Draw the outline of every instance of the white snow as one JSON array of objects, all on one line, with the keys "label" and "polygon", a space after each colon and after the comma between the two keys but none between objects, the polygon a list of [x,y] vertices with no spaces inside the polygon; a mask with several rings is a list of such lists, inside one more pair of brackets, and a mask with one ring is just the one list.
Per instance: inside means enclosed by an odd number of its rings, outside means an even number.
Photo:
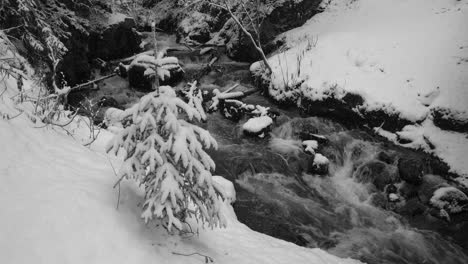
[{"label": "white snow", "polygon": [[305,140],[307,141],[303,141],[302,145],[305,147],[305,151],[314,154],[316,149],[318,148],[318,142],[315,140]]},{"label": "white snow", "polygon": [[396,201],[400,200],[399,199],[399,196],[398,195],[394,193],[390,193],[389,196],[389,200],[393,202]]},{"label": "white snow", "polygon": [[319,100],[334,94],[339,100],[346,92],[353,92],[362,95],[366,101],[365,109],[382,109],[400,114],[404,118],[414,121],[424,119],[428,114],[430,109],[439,106],[448,108],[464,116],[468,116],[468,88],[468,35],[465,30],[468,19],[468,1],[440,0],[333,0],[324,12],[313,17],[303,26],[287,32],[278,38],[285,37],[288,50],[269,58],[273,70],[271,94],[278,99],[291,96],[292,92],[284,90],[285,84],[290,86],[303,81],[299,91],[306,97]]},{"label": "white snow", "polygon": [[328,158],[327,158],[321,154],[319,153],[317,153],[314,157],[314,159],[313,164],[316,165],[325,165],[329,163],[329,162]]},{"label": "white snow", "polygon": [[232,204],[236,201],[236,194],[234,186],[232,182],[224,178],[225,177],[214,175],[216,176],[212,176],[213,184],[217,186],[217,189],[223,190],[223,196],[228,202]]},{"label": "white snow", "polygon": [[260,132],[269,126],[273,123],[273,120],[268,116],[262,116],[258,117],[250,118],[242,127],[243,130],[252,133],[258,133]]},{"label": "white snow", "polygon": [[[402,138],[413,140],[412,142],[403,146],[418,148],[422,148],[428,152],[433,153],[450,165],[452,172],[456,173],[468,179],[468,164],[467,160],[468,148],[468,140],[466,134],[443,130],[434,125],[431,120],[426,120],[420,125],[414,125],[406,126],[398,135]],[[431,145],[436,148],[431,149]]]},{"label": "white snow", "polygon": [[[152,223],[145,225],[140,217],[141,211],[139,204],[143,199],[143,192],[131,182],[123,181],[120,190],[111,188],[117,180],[113,168],[119,168],[121,160],[105,156],[102,147],[84,148],[80,142],[52,127],[36,128],[25,113],[23,115],[10,120],[0,119],[0,146],[2,150],[0,160],[0,200],[4,205],[0,213],[0,263],[18,264],[27,263],[49,264],[60,263],[137,263],[205,263],[205,258],[199,255],[183,256],[176,254],[187,254],[198,253],[206,255],[213,259],[215,263],[337,263],[360,263],[353,260],[335,257],[319,249],[308,249],[255,232],[237,221],[233,210],[229,202],[223,203],[222,211],[228,219],[228,227],[224,229],[202,229],[193,220],[190,225],[199,235],[182,237],[168,234],[163,228],[156,226]],[[10,102],[9,97],[14,91],[8,89],[0,99],[0,105]],[[99,144],[109,139],[109,133],[100,133],[105,136],[95,142]],[[223,186],[228,186],[224,179],[214,179]],[[4,90],[4,84],[13,84],[8,81],[0,85],[0,91]],[[230,186],[225,192],[233,192]],[[76,129],[76,133],[81,133],[82,129]],[[120,201],[117,206],[120,191]]]},{"label": "white snow", "polygon": [[127,15],[122,13],[115,12],[111,14],[108,19],[108,23],[109,25],[116,24],[123,22],[127,19],[134,19]]}]

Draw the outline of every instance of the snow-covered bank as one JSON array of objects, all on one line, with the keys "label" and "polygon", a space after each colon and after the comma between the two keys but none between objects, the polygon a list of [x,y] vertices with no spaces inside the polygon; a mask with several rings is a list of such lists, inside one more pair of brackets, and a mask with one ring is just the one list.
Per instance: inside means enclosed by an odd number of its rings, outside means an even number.
[{"label": "snow-covered bank", "polygon": [[[313,17],[303,26],[287,32],[278,37],[285,39],[285,51],[277,53],[269,59],[273,70],[269,92],[274,99],[281,100],[295,100],[299,105],[306,100],[312,103],[330,98],[341,100],[348,94],[356,94],[361,96],[365,102],[352,110],[358,113],[383,110],[386,114],[422,124],[408,126],[399,134],[412,140],[408,147],[420,147],[439,156],[451,166],[453,172],[468,177],[468,167],[463,160],[468,152],[468,140],[465,133],[455,133],[442,130],[433,125],[439,123],[434,113],[466,124],[468,120],[468,41],[468,0],[462,0],[347,0],[343,1],[331,0],[324,3],[325,11]],[[429,139],[432,145],[428,146],[424,138]]]},{"label": "snow-covered bank", "polygon": [[2,151],[0,162],[0,200],[5,205],[0,212],[0,263],[193,263],[205,263],[205,257],[198,255],[183,256],[178,254],[187,254],[198,253],[211,257],[215,263],[358,263],[357,261],[341,259],[318,249],[307,249],[253,231],[237,221],[231,206],[227,203],[222,211],[228,218],[228,229],[200,230],[199,234],[189,238],[184,238],[169,235],[162,227],[146,226],[140,218],[141,211],[138,205],[142,199],[142,192],[131,183],[125,182],[121,188],[119,209],[116,210],[118,191],[112,187],[117,180],[110,165],[111,160],[116,168],[118,160],[109,159],[102,153],[92,151],[70,137],[49,127],[43,128],[36,128],[25,115],[9,120],[0,119],[0,147]]},{"label": "snow-covered bank", "polygon": [[468,151],[468,137],[466,134],[443,130],[436,126],[430,119],[424,121],[421,125],[408,125],[401,131],[395,134],[378,128],[373,129],[379,134],[398,144],[397,138],[400,138],[410,143],[400,144],[406,147],[420,149],[433,154],[439,157],[449,165],[451,172],[462,176],[456,179],[458,181],[466,187],[468,187],[468,163],[466,162]]},{"label": "snow-covered bank", "polygon": [[468,61],[468,34],[465,29],[468,18],[468,1],[426,0],[382,0],[378,1],[368,0],[348,1],[331,1],[324,12],[313,17],[302,27],[290,31],[282,35],[286,40],[287,51],[276,55],[269,59],[274,71],[271,92],[278,99],[289,96],[284,91],[284,87],[303,82],[299,89],[305,98],[319,100],[330,95],[331,90],[338,95],[348,92],[358,93],[365,98],[365,109],[385,108],[388,112],[397,112],[404,118],[414,121],[423,119],[431,108],[440,107],[449,108],[459,113],[468,113],[468,107],[465,102],[468,97]]}]

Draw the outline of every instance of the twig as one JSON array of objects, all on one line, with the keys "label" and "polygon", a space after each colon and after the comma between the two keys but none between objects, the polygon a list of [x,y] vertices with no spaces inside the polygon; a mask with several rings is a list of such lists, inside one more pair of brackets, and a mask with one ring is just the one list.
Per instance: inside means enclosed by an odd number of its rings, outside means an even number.
[{"label": "twig", "polygon": [[12,117],[9,117],[6,119],[10,120],[14,119],[18,117],[22,114],[24,113],[22,112],[20,112],[20,113]]},{"label": "twig", "polygon": [[188,256],[198,255],[204,257],[205,259],[205,263],[214,263],[214,259],[209,256],[199,253],[195,252],[195,253],[186,254],[175,252],[173,251],[172,253],[173,255]]},{"label": "twig", "polygon": [[[119,180],[118,188],[119,186],[118,191],[118,196],[116,208],[118,211],[120,202],[121,189],[120,182]],[[117,174],[113,165],[108,156],[106,156],[107,159],[112,169],[115,176],[117,176]],[[114,187],[115,189],[115,186]]]},{"label": "twig", "polygon": [[239,86],[239,83],[238,83],[234,85],[225,91],[221,92],[224,93],[228,93],[235,89],[235,88]]}]

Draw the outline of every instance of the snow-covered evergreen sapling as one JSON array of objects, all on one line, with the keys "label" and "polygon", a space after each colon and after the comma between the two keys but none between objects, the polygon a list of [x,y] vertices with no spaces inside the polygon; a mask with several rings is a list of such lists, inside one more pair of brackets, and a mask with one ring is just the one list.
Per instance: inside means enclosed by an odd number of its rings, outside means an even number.
[{"label": "snow-covered evergreen sapling", "polygon": [[130,123],[109,145],[107,151],[112,151],[116,154],[121,149],[126,150],[125,158],[119,173],[119,177],[125,177],[134,179],[145,188],[145,201],[143,207],[142,218],[147,222],[155,217],[161,219],[169,230],[174,226],[181,231],[187,217],[195,216],[210,227],[219,226],[225,226],[226,222],[220,211],[221,201],[218,196],[222,196],[223,190],[213,183],[211,171],[215,169],[215,165],[212,159],[203,149],[212,147],[217,149],[217,143],[209,132],[181,118],[182,116],[190,120],[201,120],[204,115],[203,110],[186,103],[176,96],[175,90],[168,86],[161,86],[158,97],[156,92],[152,92],[141,98],[140,102],[122,113]]}]

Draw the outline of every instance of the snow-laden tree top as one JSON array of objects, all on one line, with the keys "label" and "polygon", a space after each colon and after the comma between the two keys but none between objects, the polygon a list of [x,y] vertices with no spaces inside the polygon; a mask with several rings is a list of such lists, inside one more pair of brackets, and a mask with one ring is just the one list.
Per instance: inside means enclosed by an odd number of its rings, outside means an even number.
[{"label": "snow-laden tree top", "polygon": [[[109,146],[108,151],[112,150],[116,153],[122,148],[126,151],[125,160],[119,172],[120,177],[132,178],[145,187],[146,194],[142,216],[147,222],[155,216],[163,220],[169,230],[173,225],[178,229],[183,229],[182,225],[187,217],[192,215],[207,223],[211,227],[225,224],[224,217],[219,214],[219,202],[218,195],[222,192],[213,187],[211,171],[215,170],[215,164],[208,154],[203,150],[207,148],[217,148],[217,143],[209,132],[183,119],[182,116],[190,120],[202,120],[204,116],[203,110],[192,103],[188,104],[176,96],[174,90],[168,86],[161,86],[159,97],[155,91],[141,98],[140,102],[124,112],[124,123],[129,123]],[[193,211],[191,205],[195,205]]]}]

